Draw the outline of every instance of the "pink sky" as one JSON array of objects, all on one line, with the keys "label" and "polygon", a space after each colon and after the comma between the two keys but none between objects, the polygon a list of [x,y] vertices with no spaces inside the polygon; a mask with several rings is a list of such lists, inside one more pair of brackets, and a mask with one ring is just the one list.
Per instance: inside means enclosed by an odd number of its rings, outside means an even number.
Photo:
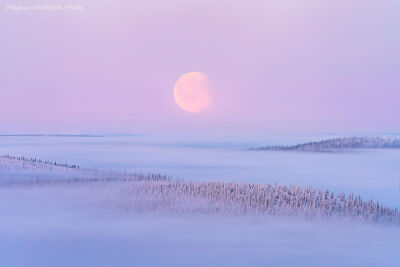
[{"label": "pink sky", "polygon": [[[70,2],[84,4],[84,12],[13,12],[5,10],[6,4],[17,4],[12,0],[4,0],[0,10],[0,132],[128,132],[132,133],[171,132],[231,133],[240,132],[252,133],[338,131],[400,131],[400,2],[396,0],[371,1],[367,0],[310,0],[210,1],[181,1],[75,0]],[[211,108],[202,114],[185,113],[174,103],[173,86],[180,75],[192,71],[204,72],[214,84],[214,97]]]}]

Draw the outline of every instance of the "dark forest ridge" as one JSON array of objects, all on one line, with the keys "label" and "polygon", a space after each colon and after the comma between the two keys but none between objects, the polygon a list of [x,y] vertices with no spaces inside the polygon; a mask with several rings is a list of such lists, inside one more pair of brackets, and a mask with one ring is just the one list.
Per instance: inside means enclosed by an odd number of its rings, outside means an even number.
[{"label": "dark forest ridge", "polygon": [[349,149],[400,149],[400,138],[396,137],[371,137],[365,136],[363,137],[349,137],[329,139],[320,141],[312,142],[289,146],[268,146],[253,148],[253,150],[280,151],[292,151],[315,152],[332,152],[344,150]]}]

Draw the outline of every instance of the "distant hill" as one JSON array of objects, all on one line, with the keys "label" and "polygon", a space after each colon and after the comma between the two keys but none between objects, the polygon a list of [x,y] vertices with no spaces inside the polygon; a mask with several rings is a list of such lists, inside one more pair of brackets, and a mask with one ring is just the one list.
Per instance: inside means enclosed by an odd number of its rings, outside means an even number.
[{"label": "distant hill", "polygon": [[314,152],[332,152],[351,149],[400,149],[400,138],[396,137],[347,137],[343,138],[337,138],[314,142],[310,142],[291,146],[268,146],[253,148],[253,150],[278,151],[291,151]]},{"label": "distant hill", "polygon": [[103,137],[106,135],[102,135],[84,134],[0,134],[0,137]]}]

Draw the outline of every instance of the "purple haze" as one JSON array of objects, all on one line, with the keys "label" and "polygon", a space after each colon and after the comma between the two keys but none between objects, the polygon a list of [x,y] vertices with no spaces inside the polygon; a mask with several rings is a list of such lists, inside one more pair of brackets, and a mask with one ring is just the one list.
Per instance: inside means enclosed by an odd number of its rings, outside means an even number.
[{"label": "purple haze", "polygon": [[[193,132],[220,133],[230,132],[357,131],[400,131],[399,125],[393,118],[400,116],[399,98],[400,38],[400,3],[395,0],[372,1],[368,0],[342,1],[293,0],[243,1],[141,1],[116,0],[111,2],[102,0],[70,1],[84,6],[84,11],[18,12],[7,10],[7,5],[33,4],[31,0],[15,1],[5,0],[0,8],[0,121],[2,132]],[[215,87],[214,105],[203,114],[188,114],[178,108],[173,99],[173,85],[179,76],[189,71],[201,71],[209,76]]]}]

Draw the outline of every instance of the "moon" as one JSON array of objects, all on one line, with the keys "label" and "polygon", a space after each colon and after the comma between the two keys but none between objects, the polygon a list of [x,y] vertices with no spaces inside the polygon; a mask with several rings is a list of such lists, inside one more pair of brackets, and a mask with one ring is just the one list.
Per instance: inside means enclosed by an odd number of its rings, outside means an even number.
[{"label": "moon", "polygon": [[188,112],[196,113],[201,112],[205,110],[210,106],[212,99],[211,91],[212,89],[210,81],[206,75],[200,72],[190,72],[181,76],[176,83],[174,89],[174,97],[177,104],[180,108]]}]

